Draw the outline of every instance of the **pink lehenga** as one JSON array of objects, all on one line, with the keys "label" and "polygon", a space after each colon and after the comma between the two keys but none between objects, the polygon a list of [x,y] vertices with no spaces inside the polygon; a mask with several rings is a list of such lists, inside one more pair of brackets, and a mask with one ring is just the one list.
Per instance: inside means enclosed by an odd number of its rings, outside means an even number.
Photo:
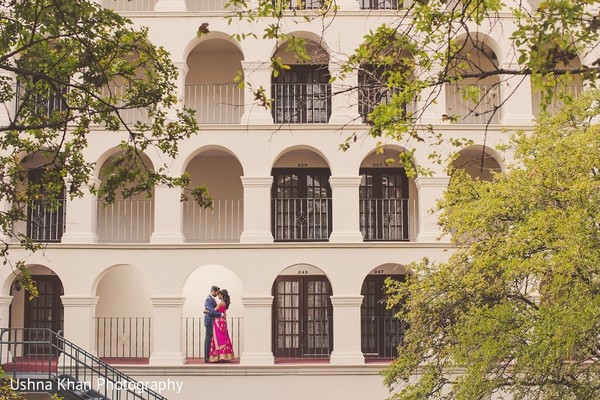
[{"label": "pink lehenga", "polygon": [[[210,347],[210,362],[229,361],[234,359],[234,353],[227,326],[226,318],[217,317],[213,319],[213,338]],[[223,304],[217,311],[223,313],[227,310]]]}]

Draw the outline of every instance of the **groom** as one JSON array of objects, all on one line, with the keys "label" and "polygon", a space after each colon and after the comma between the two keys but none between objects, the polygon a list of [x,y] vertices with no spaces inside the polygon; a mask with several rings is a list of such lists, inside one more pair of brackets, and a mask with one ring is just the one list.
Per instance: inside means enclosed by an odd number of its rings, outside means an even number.
[{"label": "groom", "polygon": [[216,286],[212,286],[210,293],[205,300],[204,307],[206,334],[204,348],[204,360],[207,364],[210,360],[210,346],[213,336],[213,319],[216,317],[220,317],[224,316],[223,313],[219,312],[215,310],[217,303],[215,299],[220,288]]}]

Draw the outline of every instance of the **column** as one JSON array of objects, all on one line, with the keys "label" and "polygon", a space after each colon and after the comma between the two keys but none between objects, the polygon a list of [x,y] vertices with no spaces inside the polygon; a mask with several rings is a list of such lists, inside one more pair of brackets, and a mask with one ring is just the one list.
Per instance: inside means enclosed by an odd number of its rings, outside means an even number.
[{"label": "column", "polygon": [[182,188],[176,187],[172,188],[165,185],[155,186],[154,201],[154,230],[150,239],[150,243],[183,243],[185,238],[182,232],[182,218],[183,220],[181,197]]},{"label": "column", "polygon": [[[357,91],[352,89],[358,87],[358,72],[356,71],[347,74],[344,78],[340,77],[340,65],[329,64],[329,68],[331,76],[336,78],[331,85],[332,99],[332,112],[328,123],[335,124],[358,124],[363,123],[358,112],[358,95]],[[354,0],[351,1],[358,6],[358,3]]]},{"label": "column", "polygon": [[177,111],[182,110],[185,105],[186,97],[185,83],[187,74],[189,70],[187,62],[183,61],[184,62],[173,62],[178,71],[178,77],[176,82],[175,93],[176,97],[178,101],[176,107],[172,107],[168,112],[168,118],[173,120],[177,120]]},{"label": "column", "polygon": [[[11,206],[10,202],[5,199],[7,198],[0,198],[0,212],[7,212],[10,210],[10,206]],[[8,231],[4,231],[0,230],[0,241],[9,243],[7,242],[11,241],[10,233],[12,232]],[[5,177],[3,178],[4,182],[2,182],[6,185],[10,183],[10,179],[9,177]],[[11,229],[10,225],[7,229]]]},{"label": "column", "polygon": [[185,0],[158,0],[154,6],[154,12],[163,12],[167,11],[176,12],[183,12],[187,11]]},{"label": "column", "polygon": [[[417,102],[416,109],[417,116],[421,116],[419,122],[422,124],[434,124],[447,123],[450,121],[443,121],[443,117],[447,112],[446,101],[447,103],[446,84],[439,84],[423,89],[419,99]],[[442,68],[438,67],[434,67],[429,71],[425,72],[433,82],[437,77],[442,72]]]},{"label": "column", "polygon": [[244,306],[244,351],[241,355],[240,360],[240,364],[245,365],[274,365],[274,359],[272,349],[272,331],[271,329],[273,296],[246,296],[241,298]]},{"label": "column", "polygon": [[[11,117],[14,118],[16,111],[15,112],[16,106],[16,97],[5,103],[0,108],[0,126],[8,126],[10,123]],[[0,76],[9,77],[12,81],[14,90],[16,87],[16,81],[14,77],[14,73],[5,71],[0,72]],[[16,89],[15,94],[16,96]]]},{"label": "column", "polygon": [[10,324],[10,319],[9,321],[10,314],[9,309],[10,311],[10,307],[13,297],[14,296],[0,296],[0,328],[8,328]]},{"label": "column", "polygon": [[[504,101],[500,110],[501,112],[502,124],[531,124],[533,119],[533,109],[532,104],[533,96],[530,78],[529,76],[519,76],[503,75],[500,87],[500,105]],[[508,70],[520,70],[521,68],[517,63],[508,62],[502,64],[502,68]]]},{"label": "column", "polygon": [[244,189],[244,230],[240,238],[240,243],[269,243],[273,242],[273,236],[271,232],[271,217],[270,213],[271,207],[271,188],[273,180],[273,176],[263,177],[255,177],[243,176],[241,178]]},{"label": "column", "polygon": [[250,125],[273,124],[273,120],[270,109],[268,109],[255,98],[254,91],[264,87],[266,99],[270,99],[272,95],[271,92],[271,64],[267,61],[242,61],[242,65],[244,74],[245,85],[244,90],[244,113],[241,118],[241,124]]},{"label": "column", "polygon": [[63,295],[61,298],[64,310],[64,337],[78,346],[95,355],[96,353],[96,345],[94,325],[95,309],[98,300],[98,296],[77,296]]},{"label": "column", "polygon": [[[417,237],[417,241],[422,242],[433,242],[437,241],[441,233],[440,227],[437,222],[438,214],[437,209],[437,200],[441,199],[449,183],[449,177],[443,177],[416,177],[415,182],[418,192],[418,201],[419,229]],[[449,242],[449,236],[445,236],[438,241]]]},{"label": "column", "polygon": [[[97,242],[98,238],[97,233],[97,217],[98,203],[96,194],[90,193],[90,187],[95,186],[97,189],[100,185],[100,181],[94,178],[90,178],[87,185],[80,187],[83,193],[81,197],[76,197],[72,199],[67,198],[65,201],[65,229],[61,241],[63,243],[92,243]],[[67,188],[71,185],[67,177],[65,184]]]},{"label": "column", "polygon": [[334,295],[330,297],[333,307],[333,349],[330,359],[331,364],[336,365],[349,365],[364,364],[364,356],[361,350],[361,314],[360,314],[363,296],[342,296]]},{"label": "column", "polygon": [[360,230],[359,215],[359,189],[361,181],[361,176],[332,176],[329,180],[332,191],[332,205],[333,223],[332,232],[329,239],[330,242],[349,242],[356,243],[364,241]]},{"label": "column", "polygon": [[152,349],[151,356],[149,361],[151,365],[180,365],[184,364],[185,358],[183,353],[182,334],[182,311],[185,298],[180,296],[158,296],[150,298],[154,307],[154,317],[152,323]]}]

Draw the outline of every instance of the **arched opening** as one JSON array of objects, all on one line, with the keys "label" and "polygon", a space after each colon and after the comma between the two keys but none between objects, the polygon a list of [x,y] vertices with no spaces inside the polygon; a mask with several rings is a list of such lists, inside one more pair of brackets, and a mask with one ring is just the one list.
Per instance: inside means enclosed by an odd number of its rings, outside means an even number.
[{"label": "arched opening", "polygon": [[485,147],[474,146],[460,151],[457,158],[452,163],[453,168],[458,169],[463,169],[474,179],[479,179],[488,181],[492,181],[492,174],[501,172],[501,168],[498,162]]},{"label": "arched opening", "polygon": [[64,309],[61,298],[64,293],[62,281],[51,269],[41,265],[32,265],[27,268],[38,290],[38,295],[31,300],[16,278],[13,282],[10,289],[10,293],[13,297],[10,308],[9,328],[25,328],[16,332],[17,336],[23,335],[14,339],[16,343],[23,339],[23,346],[18,350],[24,358],[39,355],[41,361],[43,355],[55,355],[55,347],[49,342],[50,336],[47,330],[63,334],[64,328]]},{"label": "arched opening", "polygon": [[289,151],[280,157],[276,162],[272,170],[273,181],[272,192],[272,231],[275,241],[327,241],[332,230],[332,196],[329,181],[331,174],[328,164],[322,157],[310,150],[301,149]]},{"label": "arched opening", "polygon": [[231,298],[231,303],[226,312],[226,327],[233,349],[234,359],[238,359],[243,350],[244,320],[244,307],[242,301],[244,290],[240,278],[228,268],[218,265],[205,265],[193,271],[186,280],[183,289],[184,302],[183,311],[184,350],[187,363],[200,363],[205,359],[204,346],[206,332],[203,313],[205,301],[210,294],[210,288],[214,285],[227,290]]},{"label": "arched opening", "polygon": [[360,169],[361,181],[359,192],[360,222],[361,232],[365,241],[407,241],[416,239],[418,215],[417,199],[418,193],[413,179],[408,178],[404,167],[396,162],[390,164],[387,160],[398,159],[399,150],[386,149],[383,153],[379,154],[373,152],[362,161]]},{"label": "arched opening", "polygon": [[[54,155],[43,151],[25,156],[21,162],[21,167],[24,173],[24,180],[21,189],[27,191],[29,199],[25,204],[13,205],[19,207],[24,207],[25,220],[15,222],[13,229],[14,234],[24,234],[35,242],[60,242],[65,231],[66,215],[66,190],[60,174],[59,167],[56,163]],[[55,187],[61,186],[56,190],[49,190]]]},{"label": "arched opening", "polygon": [[141,269],[128,265],[120,265],[110,269],[99,281],[96,290],[98,301],[95,311],[96,316],[94,320],[97,356],[109,362],[114,363],[123,360],[134,360],[138,363],[148,363],[150,355],[152,338],[152,325],[153,307],[151,302],[152,290],[150,282]]},{"label": "arched opening", "polygon": [[331,353],[333,345],[333,310],[330,298],[332,291],[329,280],[322,270],[311,265],[305,264],[298,264],[287,268],[279,274],[273,285],[272,291],[273,297],[273,351],[276,361],[285,361],[285,359],[311,358],[320,359],[328,359]]},{"label": "arched opening", "polygon": [[[149,242],[154,228],[154,197],[149,197],[148,193],[138,193],[125,198],[119,191],[115,199],[111,204],[103,200],[98,200],[97,219],[98,242]],[[99,177],[102,186],[113,173],[117,161],[122,154],[118,153],[108,158],[103,164],[100,170]],[[145,154],[141,154],[139,161],[139,168],[153,170],[152,162]]]},{"label": "arched opening", "polygon": [[373,269],[366,277],[362,284],[361,293],[363,300],[361,307],[361,349],[366,359],[395,359],[398,355],[398,347],[403,344],[406,323],[395,317],[399,307],[388,309],[386,304],[385,279],[390,278],[400,281],[404,281],[408,273],[403,266],[396,264],[383,264]]},{"label": "arched opening", "polygon": [[202,208],[191,198],[184,203],[183,219],[183,230],[187,242],[239,242],[243,227],[243,187],[240,178],[243,174],[242,166],[234,156],[222,150],[215,149],[205,151],[193,158],[187,166],[186,171],[191,177],[191,186],[205,185],[212,200],[212,208]]},{"label": "arched opening", "polygon": [[468,37],[451,65],[450,76],[456,77],[458,83],[446,84],[446,113],[452,121],[467,124],[477,124],[500,123],[500,76],[492,75],[483,78],[472,77],[466,78],[461,77],[471,74],[477,74],[488,71],[494,71],[498,69],[498,57],[488,42],[492,42],[488,37],[475,35]]},{"label": "arched opening", "polygon": [[198,123],[203,124],[224,124],[239,123],[244,110],[244,95],[243,90],[235,81],[236,77],[242,69],[243,55],[236,45],[227,40],[218,38],[210,38],[197,45],[190,53],[187,59],[188,72],[185,81],[185,105],[195,110]]},{"label": "arched opening", "polygon": [[291,67],[276,76],[272,76],[272,96],[274,100],[272,107],[272,114],[275,123],[327,123],[331,115],[331,94],[330,75],[328,67],[329,57],[326,51],[317,43],[311,40],[305,40],[305,47],[309,60],[305,62],[298,61],[292,52],[286,51],[288,43],[281,44],[276,51],[274,57],[280,57],[283,64]]}]

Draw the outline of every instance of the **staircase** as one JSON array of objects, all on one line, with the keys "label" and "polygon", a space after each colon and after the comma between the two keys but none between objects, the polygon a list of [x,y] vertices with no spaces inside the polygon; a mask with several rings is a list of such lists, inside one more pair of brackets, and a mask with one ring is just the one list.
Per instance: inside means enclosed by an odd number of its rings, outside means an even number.
[{"label": "staircase", "polygon": [[24,328],[1,328],[0,333],[0,364],[6,376],[14,379],[12,386],[23,392],[46,392],[56,394],[66,400],[168,400],[144,385],[119,371],[90,353],[67,340],[59,334],[48,329]]}]

